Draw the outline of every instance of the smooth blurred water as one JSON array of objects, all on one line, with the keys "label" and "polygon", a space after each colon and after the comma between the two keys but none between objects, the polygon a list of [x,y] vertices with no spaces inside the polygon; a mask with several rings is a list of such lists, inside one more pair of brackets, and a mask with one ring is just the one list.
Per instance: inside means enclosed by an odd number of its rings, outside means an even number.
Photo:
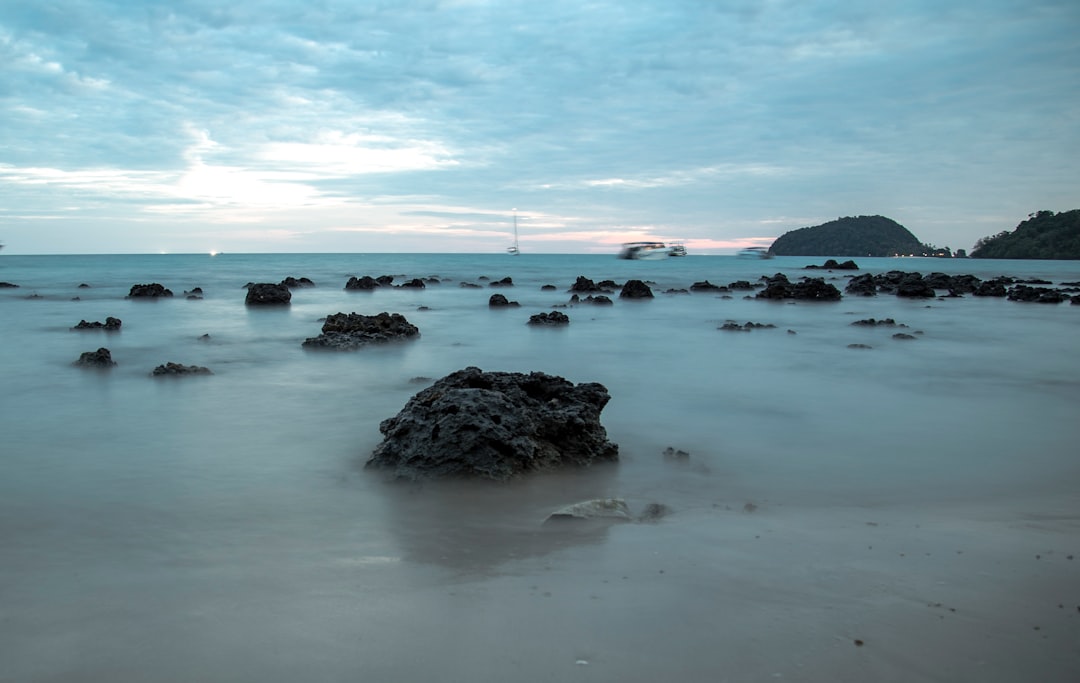
[{"label": "smooth blurred water", "polygon": [[[979,297],[911,301],[885,295],[826,303],[767,302],[709,293],[664,294],[704,279],[719,284],[780,272],[831,278],[842,290],[844,273],[801,270],[822,259],[787,257],[764,262],[717,256],[641,262],[575,255],[225,255],[7,256],[0,258],[0,279],[21,286],[0,291],[3,385],[0,401],[0,651],[0,680],[294,680],[301,675],[283,653],[294,648],[318,651],[327,680],[352,671],[340,633],[372,620],[389,620],[414,595],[453,577],[501,575],[567,546],[602,546],[608,537],[552,537],[536,529],[551,508],[588,497],[619,494],[635,505],[657,500],[686,513],[748,499],[819,508],[1074,494],[1080,469],[1077,457],[1080,306],[1027,304]],[[471,364],[487,370],[539,371],[606,384],[613,398],[601,418],[623,455],[620,465],[578,475],[543,477],[506,486],[386,487],[361,466],[380,438],[378,426],[429,381]],[[400,312],[422,332],[415,341],[347,353],[307,352],[300,347],[330,313]],[[859,259],[864,273],[898,269],[1078,281],[1080,263],[917,259]],[[569,327],[539,329],[525,324],[529,316],[568,302],[567,288],[579,277],[650,281],[656,299],[568,307]],[[291,306],[280,310],[244,307],[245,282],[278,282],[287,276],[311,278],[317,287],[294,290]],[[350,275],[439,278],[423,290],[344,291]],[[921,335],[914,341],[895,341],[892,330],[851,327],[852,320],[893,317]],[[80,352],[108,347],[119,366],[104,373],[71,367]],[[208,366],[213,376],[152,379],[150,370],[167,361]],[[132,284],[160,282],[177,295],[157,302],[124,299]],[[76,322],[121,318],[121,332],[71,331]],[[691,465],[674,468],[659,455],[668,445],[691,452]],[[775,324],[749,333],[719,331],[725,320]],[[489,309],[487,299],[495,291],[521,303],[520,308]],[[487,282],[508,276],[516,286],[494,289]],[[183,291],[202,287],[204,299],[186,300]]]}]

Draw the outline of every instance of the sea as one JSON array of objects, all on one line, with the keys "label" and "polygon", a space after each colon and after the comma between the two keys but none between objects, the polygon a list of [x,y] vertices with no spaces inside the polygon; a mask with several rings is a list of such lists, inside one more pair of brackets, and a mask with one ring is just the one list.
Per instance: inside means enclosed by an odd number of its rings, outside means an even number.
[{"label": "sea", "polygon": [[[425,681],[1080,680],[1080,554],[1080,305],[1027,303],[971,296],[912,300],[883,295],[820,302],[755,300],[752,292],[687,291],[697,281],[721,285],[773,275],[824,277],[842,290],[850,271],[805,270],[818,256],[757,260],[699,255],[656,261],[624,261],[609,255],[507,254],[217,254],[0,256],[0,310],[0,682],[73,681]],[[378,426],[434,380],[470,365],[489,371],[542,372],[606,386],[612,398],[600,418],[621,455],[618,464],[498,484],[470,482],[394,483],[363,465],[382,437]],[[863,257],[858,273],[896,270],[1080,282],[1080,262]],[[401,313],[421,331],[416,339],[344,352],[303,349],[329,313]],[[622,498],[635,514],[655,502],[668,514],[657,520],[555,530],[542,522],[557,507],[594,498]],[[577,277],[647,282],[656,296],[601,305],[569,301]],[[309,278],[284,307],[246,307],[245,284]],[[425,279],[426,287],[347,291],[347,279],[362,275]],[[108,347],[117,366],[103,372],[73,366],[82,353]],[[155,377],[151,371],[168,362],[208,367],[210,376]],[[133,284],[161,283],[176,295],[153,300],[126,298]],[[565,327],[528,325],[529,316],[557,309],[571,318]],[[109,316],[123,321],[119,332],[71,329]],[[897,327],[851,325],[867,318],[896,320]],[[772,326],[740,331],[720,329],[730,321]],[[494,292],[521,305],[490,308]]]}]

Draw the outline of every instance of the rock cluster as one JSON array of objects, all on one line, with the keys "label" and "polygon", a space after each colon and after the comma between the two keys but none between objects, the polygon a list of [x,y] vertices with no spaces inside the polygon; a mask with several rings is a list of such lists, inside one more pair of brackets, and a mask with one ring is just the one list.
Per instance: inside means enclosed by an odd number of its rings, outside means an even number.
[{"label": "rock cluster", "polygon": [[338,313],[326,317],[319,336],[307,339],[302,343],[303,347],[311,349],[346,350],[355,350],[374,343],[384,343],[416,337],[419,333],[418,328],[410,323],[401,314],[384,312],[371,316],[354,313]]},{"label": "rock cluster", "polygon": [[92,368],[110,368],[118,364],[112,360],[110,349],[102,347],[95,351],[83,352],[78,360],[74,361],[73,365],[81,367]]},{"label": "rock cluster", "polygon": [[773,276],[764,278],[766,283],[765,289],[757,293],[756,298],[763,299],[788,299],[822,301],[834,301],[843,298],[840,292],[834,285],[825,282],[823,278],[806,278],[796,283],[791,283],[783,273],[778,273]]},{"label": "rock cluster", "polygon": [[127,298],[148,298],[173,297],[173,292],[162,285],[158,283],[151,283],[149,284],[137,284],[132,286],[129,291]]},{"label": "rock cluster", "polygon": [[567,315],[558,311],[551,311],[550,313],[544,312],[530,316],[528,323],[530,325],[564,325],[569,324],[570,320]]},{"label": "rock cluster", "polygon": [[213,375],[212,371],[208,368],[202,366],[192,365],[185,365],[173,362],[169,362],[158,366],[150,373],[154,376],[175,376],[198,375]]},{"label": "rock cluster", "polygon": [[104,323],[99,321],[89,322],[85,320],[80,320],[80,322],[70,329],[77,330],[96,330],[115,331],[120,330],[122,323],[120,319],[113,317],[107,317]]},{"label": "rock cluster", "polygon": [[388,470],[396,478],[413,480],[458,477],[507,480],[523,474],[564,467],[579,467],[618,459],[618,447],[609,441],[598,417],[610,399],[607,389],[599,383],[574,384],[564,378],[543,373],[486,372],[476,367],[468,367],[444,377],[412,397],[395,417],[383,421],[379,426],[385,440],[375,449],[366,467]]},{"label": "rock cluster", "polygon": [[245,304],[251,306],[262,306],[287,305],[290,303],[292,294],[288,286],[280,283],[253,283],[249,285],[245,300]]}]

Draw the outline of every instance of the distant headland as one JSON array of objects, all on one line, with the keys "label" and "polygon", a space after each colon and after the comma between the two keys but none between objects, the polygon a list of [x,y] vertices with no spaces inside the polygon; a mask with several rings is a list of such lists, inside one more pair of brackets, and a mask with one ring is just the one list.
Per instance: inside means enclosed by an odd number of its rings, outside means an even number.
[{"label": "distant headland", "polygon": [[974,258],[1021,259],[1044,259],[1065,260],[1080,259],[1080,208],[1068,211],[1055,213],[1046,209],[1029,215],[1028,219],[1020,223],[1012,232],[1004,231],[996,235],[981,238],[976,242],[970,255]]},{"label": "distant headland", "polygon": [[950,247],[940,248],[920,242],[908,229],[891,219],[880,215],[845,217],[816,226],[801,228],[782,234],[772,245],[768,251],[776,255],[807,256],[860,256],[879,257],[902,256],[936,256],[949,257],[953,255]]}]

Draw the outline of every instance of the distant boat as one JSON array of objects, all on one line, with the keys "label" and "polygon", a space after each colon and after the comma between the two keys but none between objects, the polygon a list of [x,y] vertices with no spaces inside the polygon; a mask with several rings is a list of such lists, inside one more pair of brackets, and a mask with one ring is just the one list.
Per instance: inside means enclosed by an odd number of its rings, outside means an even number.
[{"label": "distant boat", "polygon": [[676,242],[670,247],[670,251],[669,255],[672,257],[683,257],[687,255],[687,250],[685,246],[682,242]]},{"label": "distant boat", "polygon": [[770,259],[774,257],[767,247],[749,247],[741,250],[737,254],[739,258],[758,259]]},{"label": "distant boat", "polygon": [[514,240],[513,245],[507,248],[507,252],[512,255],[519,255],[520,251],[518,241],[518,237],[517,220],[516,209],[513,209],[514,213],[513,218]]},{"label": "distant boat", "polygon": [[631,242],[623,244],[617,258],[629,260],[660,260],[668,258],[671,254],[671,249],[661,242]]}]

